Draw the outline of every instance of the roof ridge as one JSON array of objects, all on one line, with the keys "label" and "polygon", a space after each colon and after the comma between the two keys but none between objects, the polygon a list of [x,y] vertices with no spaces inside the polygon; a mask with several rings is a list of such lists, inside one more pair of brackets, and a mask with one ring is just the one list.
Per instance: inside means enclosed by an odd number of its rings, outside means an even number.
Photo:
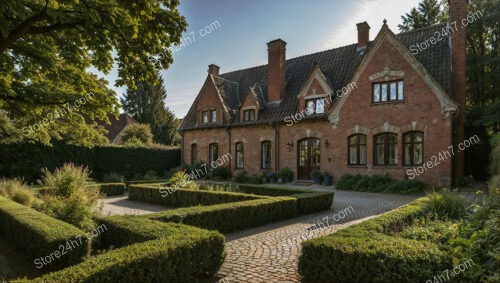
[{"label": "roof ridge", "polygon": [[[357,43],[351,43],[353,44],[349,44],[333,48],[323,50],[307,54],[299,55],[299,56],[286,59],[286,61],[288,61],[308,56],[315,55],[322,53],[353,46],[353,45],[357,45]],[[427,29],[435,28],[435,27],[447,24],[448,23],[440,23],[428,27],[424,27],[409,31],[405,32],[401,32],[394,35],[398,36],[405,35],[417,32],[420,32]],[[245,68],[233,70],[229,72],[221,74],[221,75],[225,75],[232,74],[237,72],[244,71],[255,68],[263,67],[269,65],[267,64],[263,64],[255,66],[246,68]],[[375,40],[372,40],[368,42],[371,43]]]}]

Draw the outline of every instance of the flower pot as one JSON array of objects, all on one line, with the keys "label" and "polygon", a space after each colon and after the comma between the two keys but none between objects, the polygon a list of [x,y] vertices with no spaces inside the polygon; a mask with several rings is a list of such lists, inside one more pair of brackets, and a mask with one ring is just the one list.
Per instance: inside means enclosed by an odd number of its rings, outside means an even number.
[{"label": "flower pot", "polygon": [[322,182],[322,176],[318,176],[320,177],[314,177],[314,183],[317,184],[321,184]]},{"label": "flower pot", "polygon": [[326,186],[332,186],[333,184],[333,176],[323,176],[324,184]]}]

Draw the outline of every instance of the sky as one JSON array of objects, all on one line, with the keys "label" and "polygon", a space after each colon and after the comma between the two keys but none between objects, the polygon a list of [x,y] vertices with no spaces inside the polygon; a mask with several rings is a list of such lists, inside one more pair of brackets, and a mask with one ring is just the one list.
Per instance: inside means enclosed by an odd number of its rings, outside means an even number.
[{"label": "sky", "polygon": [[[161,72],[167,92],[166,106],[170,108],[179,119],[184,117],[198,94],[206,78],[209,63],[220,66],[220,74],[267,63],[267,42],[279,38],[287,42],[287,59],[347,45],[357,42],[357,34],[356,23],[367,21],[371,28],[369,39],[373,40],[383,24],[383,20],[387,19],[389,27],[398,34],[397,25],[401,23],[401,16],[419,4],[419,0],[287,0],[180,0],[179,12],[185,16],[189,26],[184,35],[186,44],[173,53],[174,62],[168,69]],[[113,86],[118,74],[114,68],[108,75],[95,72],[108,79],[110,88],[114,89],[120,98],[126,89]]]}]

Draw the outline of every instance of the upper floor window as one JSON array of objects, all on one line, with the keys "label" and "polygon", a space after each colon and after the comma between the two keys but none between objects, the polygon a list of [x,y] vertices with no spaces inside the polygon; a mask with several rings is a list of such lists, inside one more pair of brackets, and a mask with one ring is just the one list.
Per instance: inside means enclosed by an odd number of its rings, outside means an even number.
[{"label": "upper floor window", "polygon": [[404,134],[403,139],[403,149],[404,165],[419,165],[423,163],[423,132],[410,132]]},{"label": "upper floor window", "polygon": [[306,113],[307,115],[318,114],[323,114],[325,111],[325,102],[324,98],[317,98],[313,99],[307,99],[306,102]]},{"label": "upper floor window", "polygon": [[217,161],[218,157],[218,144],[216,143],[214,143],[209,145],[209,160],[210,164],[211,164],[216,161]]},{"label": "upper floor window", "polygon": [[375,136],[374,145],[374,154],[375,152],[374,161],[374,165],[396,165],[398,157],[397,156],[397,135],[390,133],[385,133]]},{"label": "upper floor window", "polygon": [[235,147],[236,155],[236,162],[235,167],[238,169],[243,169],[244,165],[244,158],[243,143],[241,142],[237,143],[236,143]]},{"label": "upper floor window", "polygon": [[404,97],[404,91],[403,80],[397,81],[391,81],[387,82],[373,83],[372,90],[373,88],[372,102],[375,103],[387,102],[398,101],[402,101]]},{"label": "upper floor window", "polygon": [[264,169],[270,169],[272,168],[272,164],[271,159],[272,161],[272,145],[271,141],[263,141],[261,144],[261,168]]},{"label": "upper floor window", "polygon": [[202,114],[202,123],[204,124],[208,123],[208,111],[203,111]]},{"label": "upper floor window", "polygon": [[348,147],[349,165],[366,165],[367,161],[367,142],[366,135],[360,134],[356,134],[351,136],[348,138]]},{"label": "upper floor window", "polygon": [[244,110],[243,113],[243,120],[246,121],[254,121],[255,119],[255,110],[253,109],[249,109],[251,110]]},{"label": "upper floor window", "polygon": [[210,113],[211,119],[211,123],[216,123],[217,119],[216,110],[211,110]]}]

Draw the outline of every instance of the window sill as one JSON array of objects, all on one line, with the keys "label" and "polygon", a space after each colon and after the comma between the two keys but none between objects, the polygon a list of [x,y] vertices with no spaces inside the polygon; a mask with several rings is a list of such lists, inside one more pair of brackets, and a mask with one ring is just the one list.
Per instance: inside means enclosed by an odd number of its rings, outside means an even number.
[{"label": "window sill", "polygon": [[368,168],[368,166],[366,165],[347,165],[348,168]]},{"label": "window sill", "polygon": [[371,106],[380,106],[384,105],[386,106],[391,105],[400,104],[404,103],[404,100],[399,101],[398,99],[398,101],[394,101],[380,102],[373,102],[372,101]]},{"label": "window sill", "polygon": [[373,165],[373,168],[395,168],[402,167],[397,164],[393,164],[395,165]]}]

